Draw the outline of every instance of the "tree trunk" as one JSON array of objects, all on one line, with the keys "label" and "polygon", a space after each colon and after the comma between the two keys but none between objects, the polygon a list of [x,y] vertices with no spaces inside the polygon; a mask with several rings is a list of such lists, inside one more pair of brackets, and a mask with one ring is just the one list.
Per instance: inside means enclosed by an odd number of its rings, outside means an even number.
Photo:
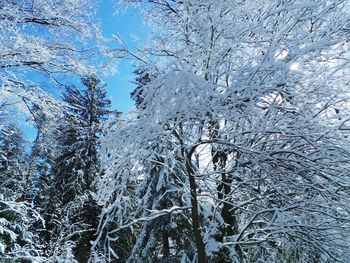
[{"label": "tree trunk", "polygon": [[188,173],[190,186],[191,196],[191,210],[192,226],[198,253],[198,263],[204,263],[206,262],[206,258],[205,247],[202,239],[200,227],[200,222],[198,210],[198,202],[197,197],[196,184],[192,167],[191,160],[191,156],[190,153],[187,157],[186,162],[186,168]]},{"label": "tree trunk", "polygon": [[162,241],[163,245],[162,249],[163,255],[163,260],[164,262],[168,262],[170,253],[170,249],[169,238],[168,232],[167,230],[163,230],[162,235]]},{"label": "tree trunk", "polygon": [[[221,182],[218,183],[217,190],[219,200],[226,200],[222,206],[221,215],[225,224],[224,228],[222,230],[222,234],[219,239],[219,241],[223,241],[224,237],[231,236],[239,233],[237,221],[233,211],[234,207],[232,204],[231,199],[227,199],[231,191],[231,186],[233,181],[230,177],[225,171],[227,160],[227,153],[213,148],[212,153],[212,159],[214,171],[221,172]],[[240,246],[236,244],[235,249],[237,253],[239,262],[244,262],[243,252]],[[232,261],[229,255],[229,251],[224,250],[225,258],[220,260],[224,263],[231,263]],[[239,159],[239,153],[237,153],[237,159]],[[236,166],[237,168],[238,163],[237,161]]]}]

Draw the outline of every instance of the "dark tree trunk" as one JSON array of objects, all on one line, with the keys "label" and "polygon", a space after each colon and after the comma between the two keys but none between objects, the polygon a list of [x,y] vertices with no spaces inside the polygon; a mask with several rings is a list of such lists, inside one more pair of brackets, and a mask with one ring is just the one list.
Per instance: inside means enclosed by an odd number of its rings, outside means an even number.
[{"label": "dark tree trunk", "polygon": [[163,230],[162,234],[162,238],[163,248],[162,246],[163,258],[164,262],[167,262],[168,258],[169,260],[170,253],[169,236],[168,232],[167,230]]},{"label": "dark tree trunk", "polygon": [[198,255],[198,263],[204,263],[206,262],[206,258],[205,247],[202,239],[200,225],[200,220],[198,210],[198,206],[197,193],[196,184],[191,162],[191,155],[190,153],[187,157],[186,162],[186,167],[189,178],[190,187],[191,195],[191,210],[192,226],[196,244]]},{"label": "dark tree trunk", "polygon": [[[217,189],[218,199],[222,201],[222,206],[221,215],[225,224],[225,225],[222,229],[222,234],[218,238],[219,241],[222,242],[224,237],[231,236],[238,234],[238,226],[236,218],[233,211],[234,207],[229,197],[231,190],[231,186],[233,181],[229,174],[225,173],[225,168],[227,163],[228,153],[223,149],[218,149],[213,145],[211,154],[214,171],[220,173],[221,178],[217,185]],[[218,131],[220,127],[218,122],[213,120],[211,123],[210,137],[214,139],[218,138]],[[229,251],[223,248],[224,257],[220,259],[222,263],[231,263],[232,261],[229,255]],[[239,258],[239,262],[243,262],[243,252],[240,246],[236,244],[235,248]],[[237,161],[239,159],[239,153],[236,154]],[[238,161],[236,164],[236,167],[238,165]]]}]

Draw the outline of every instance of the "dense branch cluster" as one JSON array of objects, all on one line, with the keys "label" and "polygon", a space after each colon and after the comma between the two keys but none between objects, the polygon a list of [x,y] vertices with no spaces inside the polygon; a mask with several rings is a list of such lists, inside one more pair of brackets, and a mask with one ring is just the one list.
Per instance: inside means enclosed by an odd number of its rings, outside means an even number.
[{"label": "dense branch cluster", "polygon": [[[118,257],[127,262],[141,261],[194,262],[347,262],[349,233],[349,155],[347,134],[340,127],[348,113],[346,76],[349,72],[348,31],[349,21],[347,1],[243,1],[147,1],[145,14],[157,27],[147,51],[151,57],[160,57],[158,65],[143,65],[148,75],[157,76],[142,85],[134,95],[140,105],[131,119],[121,120],[118,126],[106,136],[105,143],[110,158],[105,165],[107,170],[99,188],[100,201],[105,207],[102,211],[98,238],[95,244],[96,252],[103,250],[103,259],[110,263]],[[129,233],[131,239],[125,240],[125,233]]]}]

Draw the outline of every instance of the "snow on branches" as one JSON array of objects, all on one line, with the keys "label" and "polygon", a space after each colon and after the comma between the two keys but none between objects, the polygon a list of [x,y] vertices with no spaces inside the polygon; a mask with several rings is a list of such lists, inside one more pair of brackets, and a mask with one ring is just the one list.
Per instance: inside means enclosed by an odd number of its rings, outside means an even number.
[{"label": "snow on branches", "polygon": [[[0,80],[1,92],[0,97],[8,97],[4,92],[13,94],[19,98],[17,104],[22,102],[22,98],[28,99],[34,99],[37,91],[42,88],[43,82],[48,87],[50,82],[60,85],[65,84],[71,84],[67,80],[67,74],[72,77],[76,75],[80,76],[89,74],[95,71],[92,65],[102,61],[99,43],[101,40],[98,25],[93,19],[96,7],[91,1],[83,0],[47,1],[33,1],[29,0],[21,1],[3,0],[0,4]],[[42,102],[38,99],[38,105],[47,108],[50,103]]]},{"label": "snow on branches", "polygon": [[210,1],[173,1],[145,1],[145,14],[157,27],[147,51],[151,57],[159,57],[158,72],[164,72],[137,90],[143,96],[138,109],[129,120],[117,119],[117,125],[104,139],[107,151],[104,178],[99,184],[100,203],[104,205],[97,239],[94,245],[95,258],[109,262],[118,257],[129,263],[139,257],[145,261],[218,262],[348,262],[350,210],[348,202],[350,196],[349,163],[350,156],[346,131],[338,129],[348,112],[347,77],[349,70],[349,14],[346,8],[347,1]]}]

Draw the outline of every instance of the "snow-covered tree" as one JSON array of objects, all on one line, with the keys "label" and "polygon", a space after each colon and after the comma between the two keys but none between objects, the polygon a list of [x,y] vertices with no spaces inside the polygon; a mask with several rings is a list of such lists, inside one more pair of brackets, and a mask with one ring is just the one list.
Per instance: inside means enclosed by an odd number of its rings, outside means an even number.
[{"label": "snow-covered tree", "polygon": [[[61,145],[64,135],[60,134],[62,140],[58,141],[57,128],[61,133],[64,126],[57,122],[62,119],[62,104],[45,91],[53,86],[68,86],[80,79],[80,76],[94,73],[105,61],[98,21],[94,19],[98,4],[94,1],[84,0],[45,1],[21,0],[5,0],[0,2],[0,123],[1,147],[5,147],[5,141],[9,147],[1,149],[0,224],[0,262],[39,262],[41,256],[51,256],[43,262],[73,262],[73,257],[77,256],[79,262],[86,262],[92,233],[87,227],[95,218],[96,208],[92,213],[89,209],[94,198],[87,195],[87,190],[92,191],[91,178],[95,170],[97,142],[96,130],[89,130],[86,126],[82,127],[90,144],[84,146],[85,156],[83,161],[90,174],[84,186],[84,193],[79,198],[81,207],[75,203],[69,206],[71,214],[55,224],[62,226],[71,222],[74,217],[83,217],[84,224],[73,230],[87,230],[78,237],[66,237],[72,234],[71,229],[61,228],[62,232],[56,238],[61,242],[51,243],[52,252],[43,251],[43,236],[37,236],[49,225],[43,225],[43,220],[38,216],[38,212],[45,213],[49,201],[57,201],[56,205],[60,204],[57,199],[50,199],[51,190],[52,172],[57,172],[58,167],[57,162],[59,158],[68,167],[72,158],[62,158]],[[19,133],[18,129],[9,128],[7,124],[16,118],[21,119],[17,122],[31,121],[37,130],[37,135],[28,155],[28,147],[18,149],[14,142],[8,143]],[[85,98],[81,95],[83,106],[90,100],[98,100],[106,94],[92,87],[84,95],[94,94],[92,98]],[[92,107],[85,113],[75,105],[70,108],[70,120],[73,121],[73,115],[80,111],[80,115],[91,113],[96,109]],[[86,78],[83,83],[98,81],[91,78]],[[68,115],[65,115],[65,125],[68,121]],[[79,216],[72,213],[79,210]],[[94,112],[97,117],[102,112]],[[94,104],[108,102],[104,100]],[[71,176],[67,171],[66,177]],[[59,207],[59,212],[64,208]],[[17,152],[11,151],[17,148]],[[79,248],[74,250],[77,244]],[[68,136],[67,140],[73,138]]]},{"label": "snow-covered tree", "polygon": [[101,134],[101,122],[105,120],[111,112],[109,109],[111,102],[106,97],[106,92],[99,79],[93,76],[89,76],[81,79],[84,87],[82,90],[76,87],[69,87],[64,94],[63,100],[65,104],[65,112],[56,131],[55,142],[58,149],[52,164],[51,178],[49,184],[50,191],[49,197],[45,211],[48,224],[47,235],[47,242],[51,244],[48,249],[48,253],[54,252],[54,248],[61,245],[61,242],[70,242],[73,246],[73,253],[77,262],[87,262],[90,250],[90,243],[94,238],[94,234],[97,228],[99,209],[95,200],[95,189],[93,181],[98,179],[100,175],[100,162],[97,155],[99,148],[99,144],[98,139]]},{"label": "snow-covered tree", "polygon": [[28,165],[25,161],[27,157],[24,146],[24,142],[21,131],[13,124],[3,125],[0,137],[0,229],[0,262],[42,262],[41,251],[40,246],[36,243],[38,238],[32,226],[34,220],[40,222],[41,220],[38,214],[31,207],[29,192],[30,182],[28,179]]},{"label": "snow-covered tree", "polygon": [[[170,1],[148,1],[147,18],[156,25],[162,25],[154,33],[151,44],[146,50],[152,58],[160,56],[158,67],[161,74],[137,91],[142,97],[138,110],[130,120],[123,121],[104,139],[109,156],[104,177],[99,186],[100,202],[106,205],[102,211],[98,237],[95,244],[102,243],[105,250],[96,252],[95,256],[107,262],[117,262],[120,233],[126,229],[137,230],[135,241],[127,261],[132,262],[138,257],[146,261],[160,261],[168,251],[172,261],[193,262],[349,262],[349,152],[347,148],[348,108],[347,74],[349,74],[349,1],[216,1],[206,0]],[[185,246],[178,246],[177,237],[182,235],[182,240],[188,240]],[[130,185],[134,185],[133,194],[129,195]],[[166,230],[165,243],[161,233]],[[180,228],[178,222],[187,222]]]}]

